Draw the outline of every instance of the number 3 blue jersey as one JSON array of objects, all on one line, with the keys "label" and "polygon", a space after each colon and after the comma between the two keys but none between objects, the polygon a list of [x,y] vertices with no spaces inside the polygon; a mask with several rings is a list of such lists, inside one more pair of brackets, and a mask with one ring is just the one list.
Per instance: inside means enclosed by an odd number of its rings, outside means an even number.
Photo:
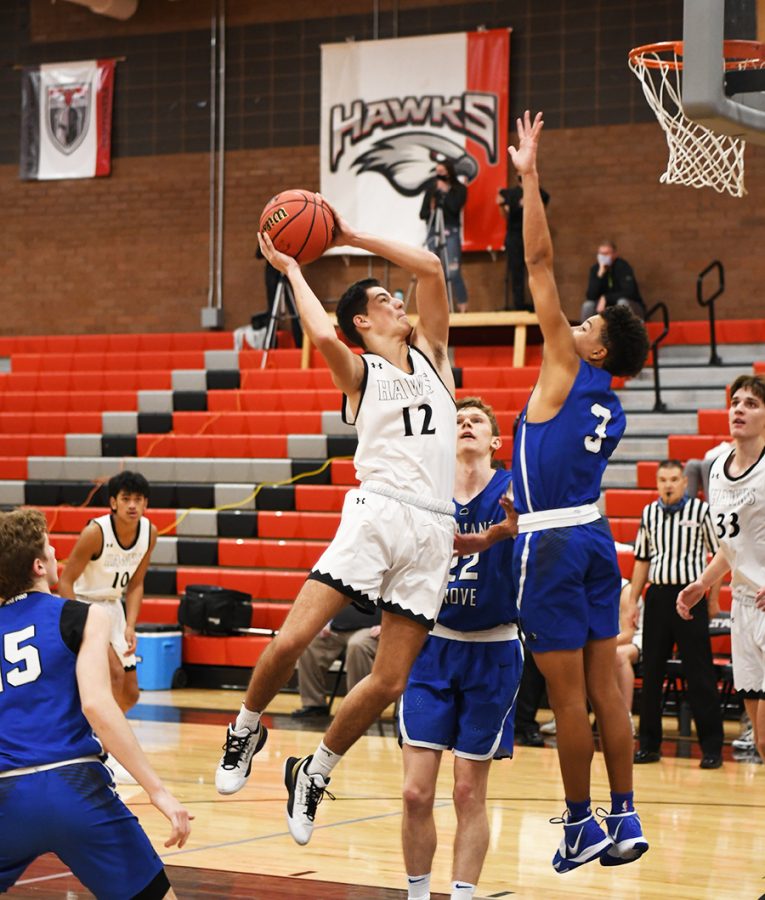
[{"label": "number 3 blue jersey", "polygon": [[[513,539],[498,542],[484,552],[454,558],[443,603],[437,619],[438,623],[448,628],[466,632],[482,630],[517,621],[518,615],[512,576]],[[511,479],[510,471],[497,470],[488,485],[466,505],[456,503],[455,515],[460,533],[480,533],[506,517],[498,501],[507,492]]]},{"label": "number 3 blue jersey", "polygon": [[512,466],[515,508],[520,513],[524,513],[579,506],[594,503],[599,499],[602,476],[608,462],[625,430],[626,418],[619,400],[611,388],[611,376],[607,371],[594,367],[582,360],[575,381],[560,411],[550,420],[540,423],[527,422],[527,407],[523,410],[514,443]]},{"label": "number 3 blue jersey", "polygon": [[75,671],[77,656],[88,608],[85,604],[38,592],[29,592],[0,606],[0,772],[101,754],[103,749],[82,712]]}]

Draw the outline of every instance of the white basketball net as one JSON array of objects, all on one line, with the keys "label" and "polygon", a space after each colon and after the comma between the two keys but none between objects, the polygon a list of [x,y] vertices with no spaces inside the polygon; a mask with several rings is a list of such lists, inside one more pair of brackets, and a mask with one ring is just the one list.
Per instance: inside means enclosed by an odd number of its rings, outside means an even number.
[{"label": "white basketball net", "polygon": [[[726,191],[734,197],[742,197],[746,192],[744,185],[744,140],[716,133],[704,126],[691,120],[684,114],[682,106],[681,81],[682,58],[671,48],[642,52],[629,59],[629,66],[641,82],[644,94],[655,114],[665,134],[669,150],[667,169],[660,177],[660,183],[677,184],[698,188],[710,186],[720,193]],[[763,67],[763,60],[736,60],[736,69]]]}]

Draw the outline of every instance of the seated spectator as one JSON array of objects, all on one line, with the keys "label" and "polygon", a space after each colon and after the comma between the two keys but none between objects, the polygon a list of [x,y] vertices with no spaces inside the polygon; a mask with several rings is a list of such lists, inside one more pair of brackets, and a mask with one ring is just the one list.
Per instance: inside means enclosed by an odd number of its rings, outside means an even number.
[{"label": "seated spectator", "polygon": [[348,691],[371,671],[377,648],[380,629],[381,612],[378,607],[373,615],[363,613],[350,604],[345,608],[314,638],[298,661],[298,681],[302,706],[291,714],[295,718],[329,715],[329,709],[325,688],[325,676],[330,666],[345,652],[346,683]]},{"label": "seated spectator", "polygon": [[643,600],[638,600],[637,609],[633,609],[631,602],[631,588],[629,579],[622,579],[622,589],[620,599],[620,631],[617,637],[617,676],[620,688],[629,712],[634,736],[635,730],[632,714],[635,676],[634,668],[640,661],[642,654]]},{"label": "seated spectator", "polygon": [[602,240],[598,248],[597,261],[590,269],[586,298],[581,308],[581,322],[609,307],[616,305],[627,305],[641,320],[645,315],[645,308],[633,270],[629,263],[618,255],[615,243],[611,240]]}]

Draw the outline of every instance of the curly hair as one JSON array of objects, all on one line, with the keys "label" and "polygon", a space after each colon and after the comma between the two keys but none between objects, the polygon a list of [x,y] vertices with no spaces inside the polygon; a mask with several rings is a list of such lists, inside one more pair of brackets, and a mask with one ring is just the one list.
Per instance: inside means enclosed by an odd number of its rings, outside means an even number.
[{"label": "curly hair", "polygon": [[34,583],[35,579],[32,569],[35,560],[44,558],[46,540],[48,531],[45,516],[39,510],[28,508],[0,514],[0,598],[7,600],[29,590]]},{"label": "curly hair", "polygon": [[370,287],[382,287],[381,283],[376,278],[366,278],[352,284],[344,293],[338,302],[336,310],[337,322],[343,334],[351,343],[366,349],[363,339],[353,322],[354,316],[367,313],[368,296],[367,292]]},{"label": "curly hair", "polygon": [[642,370],[648,354],[649,344],[645,325],[628,307],[621,305],[608,307],[600,314],[606,323],[602,331],[601,340],[607,352],[602,367],[614,376],[635,376]]}]

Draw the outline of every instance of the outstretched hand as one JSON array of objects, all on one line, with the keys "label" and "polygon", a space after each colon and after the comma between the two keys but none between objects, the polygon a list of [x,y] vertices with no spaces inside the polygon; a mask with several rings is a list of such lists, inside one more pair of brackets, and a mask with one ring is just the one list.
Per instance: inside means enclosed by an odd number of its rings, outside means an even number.
[{"label": "outstretched hand", "polygon": [[511,146],[507,148],[513,164],[520,175],[531,174],[536,168],[536,160],[539,137],[544,124],[541,111],[537,113],[532,123],[530,111],[526,110],[523,117],[516,120],[518,140],[518,148]]},{"label": "outstretched hand", "polygon": [[331,205],[323,195],[317,194],[317,198],[321,199],[327,207],[331,210],[335,223],[334,236],[330,246],[347,246],[352,245],[356,237],[356,232],[334,206]]},{"label": "outstretched hand", "polygon": [[499,499],[500,505],[505,513],[505,519],[498,523],[479,533],[456,533],[454,544],[454,552],[461,557],[482,552],[501,540],[517,537],[518,531],[518,515],[511,501],[506,495]]}]

